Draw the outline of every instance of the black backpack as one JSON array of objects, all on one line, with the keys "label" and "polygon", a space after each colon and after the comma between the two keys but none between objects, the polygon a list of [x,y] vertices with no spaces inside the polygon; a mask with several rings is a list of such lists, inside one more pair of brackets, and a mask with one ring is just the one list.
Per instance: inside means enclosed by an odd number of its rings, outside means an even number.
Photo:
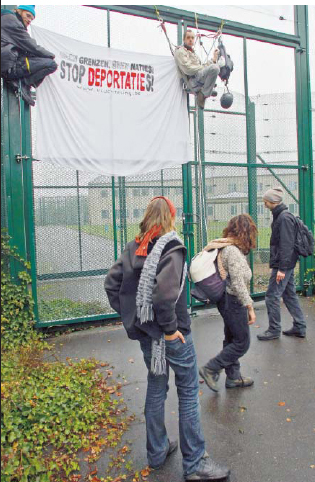
[{"label": "black backpack", "polygon": [[314,254],[314,237],[311,231],[304,223],[299,217],[295,217],[296,225],[296,233],[295,244],[294,249],[300,256],[307,257]]},{"label": "black backpack", "polygon": [[218,44],[218,48],[220,52],[219,58],[221,55],[225,60],[225,66],[220,68],[220,70],[219,74],[218,74],[222,81],[225,81],[227,85],[231,72],[233,71],[234,65],[233,61],[232,61],[230,56],[226,52],[225,46],[223,44],[221,40],[219,40]]}]

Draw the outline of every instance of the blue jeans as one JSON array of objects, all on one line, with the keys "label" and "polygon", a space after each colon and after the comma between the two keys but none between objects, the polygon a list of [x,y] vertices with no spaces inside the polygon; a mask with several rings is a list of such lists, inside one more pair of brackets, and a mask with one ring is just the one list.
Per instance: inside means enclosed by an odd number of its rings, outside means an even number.
[{"label": "blue jeans", "polygon": [[147,453],[149,465],[156,466],[162,465],[165,461],[169,445],[165,423],[165,401],[167,397],[170,366],[175,373],[175,382],[177,389],[179,404],[179,424],[180,446],[183,458],[183,465],[184,475],[188,475],[196,471],[205,451],[205,443],[200,421],[199,396],[199,382],[196,355],[191,334],[185,336],[186,343],[184,344],[178,339],[170,341],[166,340],[167,375],[156,376],[150,372],[151,354],[151,337],[144,337],[140,342],[148,372],[148,381],[145,408],[145,412],[147,436]]},{"label": "blue jeans", "polygon": [[268,287],[265,298],[269,321],[269,331],[275,334],[280,334],[281,328],[281,322],[280,299],[282,297],[286,307],[293,318],[293,324],[296,329],[305,335],[306,329],[306,322],[302,311],[300,305],[298,297],[296,293],[294,278],[294,268],[282,271],[285,272],[285,278],[277,284],[276,279],[278,269],[272,269],[272,271]]},{"label": "blue jeans", "polygon": [[226,293],[218,303],[217,305],[220,313],[224,321],[224,328],[225,338],[223,342],[223,350],[214,358],[210,359],[205,366],[212,370],[217,371],[225,370],[227,377],[234,380],[239,379],[241,375],[239,358],[243,356],[248,351],[250,344],[250,332],[248,322],[248,311],[246,307],[241,304],[235,296]]}]

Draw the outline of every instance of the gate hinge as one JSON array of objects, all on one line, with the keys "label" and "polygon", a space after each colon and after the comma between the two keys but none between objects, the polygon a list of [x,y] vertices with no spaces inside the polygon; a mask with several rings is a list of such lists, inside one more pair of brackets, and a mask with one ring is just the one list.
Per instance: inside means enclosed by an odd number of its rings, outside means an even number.
[{"label": "gate hinge", "polygon": [[306,52],[306,49],[301,47],[300,47],[296,49],[297,54],[298,53],[302,53]]},{"label": "gate hinge", "polygon": [[26,155],[16,154],[15,159],[17,160],[15,161],[19,163],[23,160],[27,160],[31,158],[30,157]]},{"label": "gate hinge", "polygon": [[309,168],[309,166],[307,165],[303,165],[301,166],[302,170],[307,171]]}]

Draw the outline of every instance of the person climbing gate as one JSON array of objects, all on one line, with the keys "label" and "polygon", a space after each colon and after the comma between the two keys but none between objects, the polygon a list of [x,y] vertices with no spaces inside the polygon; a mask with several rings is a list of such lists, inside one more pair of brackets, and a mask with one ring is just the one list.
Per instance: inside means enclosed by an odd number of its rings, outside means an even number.
[{"label": "person climbing gate", "polygon": [[218,48],[214,51],[212,60],[208,61],[203,65],[201,61],[194,49],[195,35],[192,30],[187,30],[184,35],[183,40],[183,45],[176,48],[174,56],[181,77],[191,92],[197,94],[197,103],[200,108],[204,110],[205,102],[205,98],[218,95],[214,89],[219,72],[221,67],[225,66],[225,61],[223,57],[219,57],[220,52]]},{"label": "person climbing gate", "polygon": [[31,95],[31,87],[37,88],[42,82],[46,76],[56,71],[57,65],[54,60],[55,55],[37,44],[27,31],[28,27],[35,18],[35,5],[20,5],[13,11],[5,9],[1,11],[1,75],[12,89],[17,93],[21,88],[21,94],[24,101],[33,106],[35,103]]}]

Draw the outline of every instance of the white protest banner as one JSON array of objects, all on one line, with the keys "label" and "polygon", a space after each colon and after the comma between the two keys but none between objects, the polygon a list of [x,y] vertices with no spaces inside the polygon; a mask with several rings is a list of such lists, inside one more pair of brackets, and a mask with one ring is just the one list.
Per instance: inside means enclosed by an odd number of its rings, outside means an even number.
[{"label": "white protest banner", "polygon": [[37,120],[36,153],[37,159],[80,170],[96,172],[109,175],[128,176],[153,171],[188,162],[190,150],[189,127],[186,98],[182,90],[173,57],[157,56],[118,50],[84,43],[49,31],[38,27],[32,27],[32,34],[38,43],[55,54],[59,70],[47,77],[37,90]]}]

